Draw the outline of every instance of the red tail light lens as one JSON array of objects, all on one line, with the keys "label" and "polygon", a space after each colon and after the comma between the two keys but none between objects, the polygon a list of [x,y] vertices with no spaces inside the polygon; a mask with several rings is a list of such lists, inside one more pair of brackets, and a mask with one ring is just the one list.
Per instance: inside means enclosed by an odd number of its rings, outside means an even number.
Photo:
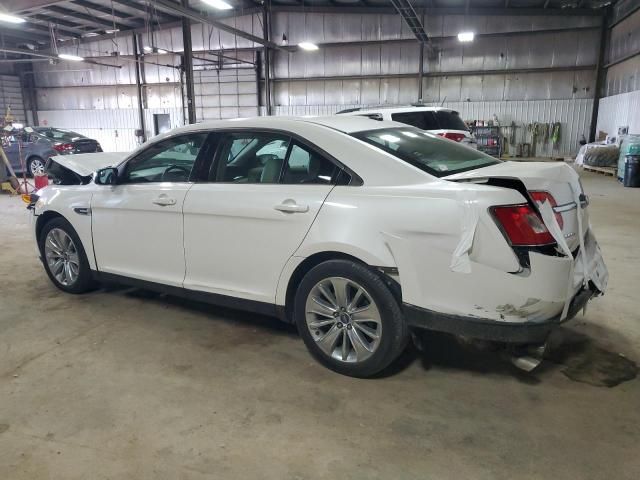
[{"label": "red tail light lens", "polygon": [[54,149],[59,152],[64,153],[74,149],[74,147],[72,143],[61,143],[53,146]]},{"label": "red tail light lens", "polygon": [[538,246],[554,244],[555,240],[546,227],[539,215],[527,204],[515,205],[495,207],[492,208],[492,213],[497,222],[502,228],[507,237],[513,246]]},{"label": "red tail light lens", "polygon": [[447,133],[439,133],[438,135],[445,138],[458,142],[462,141],[465,137],[465,135],[461,133],[445,132]]},{"label": "red tail light lens", "polygon": [[[552,208],[557,207],[557,203],[555,199],[549,192],[543,191],[529,191],[531,198],[537,203],[542,204],[547,200]],[[561,230],[564,226],[563,218],[561,213],[555,211],[555,216]]]}]

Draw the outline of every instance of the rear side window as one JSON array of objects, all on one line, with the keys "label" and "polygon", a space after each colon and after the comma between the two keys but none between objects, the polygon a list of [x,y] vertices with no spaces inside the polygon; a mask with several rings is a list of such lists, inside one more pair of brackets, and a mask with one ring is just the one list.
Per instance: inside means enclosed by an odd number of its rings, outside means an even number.
[{"label": "rear side window", "polygon": [[438,122],[433,112],[429,111],[417,111],[413,112],[393,113],[391,116],[392,120],[419,128],[425,130],[436,130],[440,129]]},{"label": "rear side window", "polygon": [[283,184],[333,184],[338,183],[338,177],[340,173],[340,169],[334,164],[305,146],[294,141],[288,156],[282,180]]},{"label": "rear side window", "polygon": [[468,131],[468,128],[457,112],[453,111],[436,111],[435,114],[437,118],[440,129]]}]

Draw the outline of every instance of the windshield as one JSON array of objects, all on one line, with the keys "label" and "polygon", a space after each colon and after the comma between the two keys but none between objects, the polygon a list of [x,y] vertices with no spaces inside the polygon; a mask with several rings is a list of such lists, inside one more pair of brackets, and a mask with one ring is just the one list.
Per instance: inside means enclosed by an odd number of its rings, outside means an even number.
[{"label": "windshield", "polygon": [[415,128],[408,127],[406,128],[393,128],[373,130],[353,133],[352,136],[364,141],[436,177],[441,177],[499,163],[500,161],[479,151],[463,146],[453,141],[444,139]]},{"label": "windshield", "polygon": [[72,131],[52,128],[46,128],[44,129],[37,129],[36,132],[44,136],[49,139],[58,140],[70,141],[76,138],[83,138],[83,135],[77,133]]}]

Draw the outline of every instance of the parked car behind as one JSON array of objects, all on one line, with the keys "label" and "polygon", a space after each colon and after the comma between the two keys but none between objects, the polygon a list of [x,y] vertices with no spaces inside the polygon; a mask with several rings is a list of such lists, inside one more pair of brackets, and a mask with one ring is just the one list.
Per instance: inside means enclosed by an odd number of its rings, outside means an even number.
[{"label": "parked car behind", "polygon": [[20,160],[20,149],[19,142],[21,142],[22,156],[24,160],[24,168],[29,175],[44,174],[46,162],[53,156],[80,153],[89,153],[102,152],[102,148],[98,142],[72,131],[49,127],[31,127],[33,128],[16,131],[7,137],[7,142],[2,145],[13,169],[18,173],[23,173],[23,167]]},{"label": "parked car behind", "polygon": [[458,112],[447,108],[419,106],[381,107],[369,109],[349,109],[338,112],[336,114],[364,116],[376,120],[394,121],[413,126],[473,148],[477,148],[476,141],[473,135],[465,123],[460,117]]}]

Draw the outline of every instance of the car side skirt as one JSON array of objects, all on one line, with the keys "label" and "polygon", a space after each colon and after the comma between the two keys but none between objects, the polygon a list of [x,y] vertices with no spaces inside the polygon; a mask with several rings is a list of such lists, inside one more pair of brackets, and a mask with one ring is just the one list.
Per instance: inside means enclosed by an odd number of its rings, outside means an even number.
[{"label": "car side skirt", "polygon": [[96,271],[92,271],[93,278],[97,281],[101,283],[123,285],[157,292],[208,304],[260,314],[277,318],[288,323],[285,313],[284,307],[273,304],[213,293],[182,288],[124,276]]}]

